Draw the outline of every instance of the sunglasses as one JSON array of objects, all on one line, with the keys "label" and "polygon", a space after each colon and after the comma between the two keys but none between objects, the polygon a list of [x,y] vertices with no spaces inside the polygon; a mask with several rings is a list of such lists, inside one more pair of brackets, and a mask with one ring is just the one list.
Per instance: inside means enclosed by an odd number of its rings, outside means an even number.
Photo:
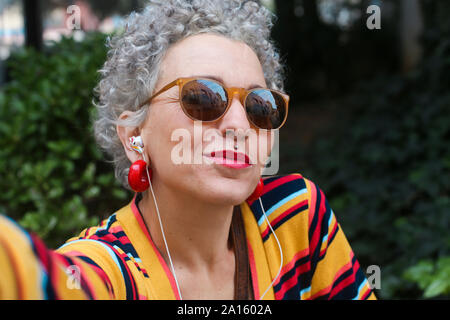
[{"label": "sunglasses", "polygon": [[218,121],[228,110],[235,94],[238,94],[240,101],[246,112],[247,120],[257,128],[268,130],[275,130],[281,128],[284,124],[287,118],[288,110],[289,96],[279,91],[263,88],[256,88],[248,90],[243,88],[227,88],[219,82],[211,79],[201,78],[179,78],[165,86],[138,107],[140,108],[162,93],[175,86],[179,87],[179,101],[183,111],[187,116],[193,120],[208,122]]}]

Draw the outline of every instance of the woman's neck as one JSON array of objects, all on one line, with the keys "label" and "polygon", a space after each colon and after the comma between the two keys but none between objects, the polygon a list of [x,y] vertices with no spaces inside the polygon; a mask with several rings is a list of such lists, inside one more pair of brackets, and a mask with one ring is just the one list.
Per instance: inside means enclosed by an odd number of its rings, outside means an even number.
[{"label": "woman's neck", "polygon": [[[211,271],[217,266],[227,262],[232,252],[230,245],[230,227],[232,219],[233,205],[216,205],[200,201],[188,195],[173,191],[161,184],[153,183],[153,188],[160,214],[165,236],[172,260],[177,269],[181,267],[191,270],[197,270]],[[139,205],[143,218],[155,244],[168,264],[168,258],[152,194],[150,189],[144,195]]]}]

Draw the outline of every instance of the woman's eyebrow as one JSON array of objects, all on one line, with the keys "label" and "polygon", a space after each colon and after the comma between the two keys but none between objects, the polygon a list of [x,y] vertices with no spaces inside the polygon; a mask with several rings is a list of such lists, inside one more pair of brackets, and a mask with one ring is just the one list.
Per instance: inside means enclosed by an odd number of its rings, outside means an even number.
[{"label": "woman's eyebrow", "polygon": [[[224,84],[224,80],[219,76],[209,75],[195,75],[190,77],[197,78],[206,78],[214,80],[219,82],[223,84]],[[265,87],[257,84],[253,84],[249,86],[245,89],[250,90],[256,88],[263,88]]]}]

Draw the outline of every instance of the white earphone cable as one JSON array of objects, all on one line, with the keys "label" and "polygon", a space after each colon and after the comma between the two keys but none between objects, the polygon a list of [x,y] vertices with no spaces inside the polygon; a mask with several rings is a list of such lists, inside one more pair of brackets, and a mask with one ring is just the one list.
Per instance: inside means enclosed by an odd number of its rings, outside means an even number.
[{"label": "white earphone cable", "polygon": [[[173,263],[168,246],[165,235],[163,226],[160,215],[158,206],[155,195],[154,194],[150,177],[147,166],[146,173],[147,171],[147,176],[149,183],[150,188],[154,202],[159,222],[160,226],[161,232],[165,246],[165,247],[169,261],[173,275],[177,289],[180,299],[181,300],[183,300],[182,297],[180,288],[178,282]],[[148,163],[145,158],[145,156],[144,155],[144,160]]]},{"label": "white earphone cable", "polygon": [[272,233],[273,234],[278,246],[280,254],[280,261],[281,259],[279,270],[276,276],[273,280],[272,282],[261,296],[259,300],[262,300],[266,294],[273,286],[273,285],[278,278],[281,272],[283,264],[283,252],[278,238],[269,221],[264,209],[261,198],[259,198],[260,205],[264,216],[267,223]]}]

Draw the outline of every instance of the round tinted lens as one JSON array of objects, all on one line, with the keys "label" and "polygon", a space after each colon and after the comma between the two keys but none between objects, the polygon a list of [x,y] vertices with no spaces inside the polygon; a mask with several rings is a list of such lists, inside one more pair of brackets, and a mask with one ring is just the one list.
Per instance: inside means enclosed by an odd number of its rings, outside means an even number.
[{"label": "round tinted lens", "polygon": [[247,97],[245,103],[247,114],[251,122],[256,126],[263,129],[278,129],[283,123],[286,116],[286,106],[285,101],[279,93],[265,89],[258,89],[251,92]]},{"label": "round tinted lens", "polygon": [[213,81],[200,79],[188,82],[183,87],[181,98],[182,105],[186,113],[193,119],[204,121],[211,121],[216,120],[222,116],[226,110],[228,97],[224,88],[219,84]]}]

